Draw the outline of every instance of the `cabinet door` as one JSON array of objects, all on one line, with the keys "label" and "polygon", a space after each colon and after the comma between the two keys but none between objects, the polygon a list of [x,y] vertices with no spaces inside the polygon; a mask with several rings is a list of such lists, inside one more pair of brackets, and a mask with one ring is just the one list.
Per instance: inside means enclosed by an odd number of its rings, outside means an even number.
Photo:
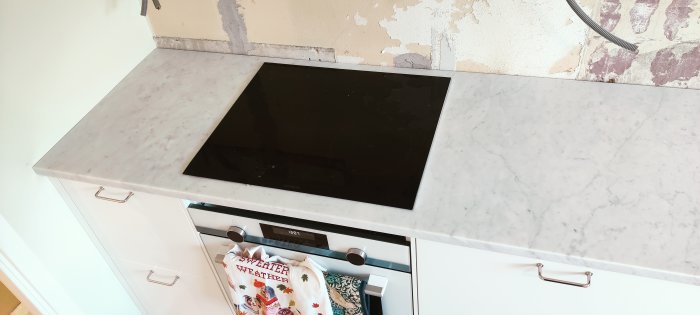
[{"label": "cabinet door", "polygon": [[[113,259],[137,261],[161,265],[196,273],[206,271],[202,267],[201,242],[197,242],[197,235],[182,203],[179,199],[148,194],[109,187],[104,187],[97,196],[114,200],[98,199],[95,194],[101,186],[79,182],[61,180],[62,184],[93,231]],[[134,193],[125,202],[121,203],[115,201],[125,199],[130,193]]]},{"label": "cabinet door", "polygon": [[[417,240],[418,314],[428,315],[435,314],[563,314],[572,315],[611,314],[691,314],[700,309],[700,287],[677,283],[538,260],[422,240]],[[592,271],[591,285],[585,288],[543,281],[538,276],[537,263],[543,263],[543,276],[575,282],[586,282],[585,271]]]},{"label": "cabinet door", "polygon": [[116,263],[123,269],[123,274],[136,296],[140,298],[142,305],[148,315],[168,315],[181,314],[185,315],[202,314],[232,314],[230,309],[217,283],[213,285],[209,279],[200,275],[189,274],[157,266],[138,263],[130,261],[120,261]]},{"label": "cabinet door", "polygon": [[[219,287],[200,240],[183,204],[180,199],[137,192],[133,192],[106,186],[101,190],[99,185],[65,180],[60,180],[61,185],[75,205],[90,230],[128,284],[132,291],[148,314],[190,314],[183,311],[197,305],[198,301],[208,301],[207,308],[218,310],[206,314],[231,314],[231,310],[222,292]],[[145,281],[145,268],[154,269],[155,273],[152,277],[179,275],[177,287],[168,287]],[[174,298],[172,292],[188,292],[188,298]],[[166,312],[160,310],[171,310]]]}]

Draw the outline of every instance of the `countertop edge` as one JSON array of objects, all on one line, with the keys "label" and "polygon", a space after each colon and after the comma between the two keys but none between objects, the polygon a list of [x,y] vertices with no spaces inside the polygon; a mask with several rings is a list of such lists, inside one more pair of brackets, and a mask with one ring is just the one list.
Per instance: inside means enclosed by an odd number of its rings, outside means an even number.
[{"label": "countertop edge", "polygon": [[[465,238],[425,231],[415,230],[394,226],[384,225],[393,231],[382,231],[382,232],[439,242],[498,253],[518,256],[533,259],[541,259],[549,261],[599,269],[607,271],[693,285],[700,285],[700,276],[615,262],[569,255],[565,254],[527,248],[505,244]],[[141,192],[194,201],[203,202],[232,207],[249,208],[245,202],[226,200],[218,197],[189,195],[185,192],[109,179],[69,173],[48,169],[41,166],[39,161],[33,167],[34,172],[39,175],[61,179],[78,181],[100,185],[104,185]],[[297,215],[304,219],[313,220],[342,225],[353,225],[350,223],[368,223],[361,220],[355,220],[333,216],[323,216],[316,213],[293,210],[286,210],[285,215]],[[255,209],[255,211],[277,214],[274,210],[270,211],[262,211]]]}]

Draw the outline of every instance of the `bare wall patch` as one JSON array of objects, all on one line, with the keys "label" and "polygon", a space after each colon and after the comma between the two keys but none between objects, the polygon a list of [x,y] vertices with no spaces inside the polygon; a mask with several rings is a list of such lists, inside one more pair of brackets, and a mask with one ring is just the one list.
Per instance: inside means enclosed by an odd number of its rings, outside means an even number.
[{"label": "bare wall patch", "polygon": [[239,5],[236,0],[219,0],[218,5],[218,9],[222,19],[223,27],[229,38],[230,46],[231,51],[236,54],[246,54],[249,47],[247,36],[247,31],[244,19],[239,12]]},{"label": "bare wall patch", "polygon": [[621,8],[620,0],[604,0],[601,5],[600,14],[600,23],[602,27],[608,31],[614,30],[618,23],[622,15],[619,12],[620,6]]},{"label": "bare wall patch", "polygon": [[428,58],[422,55],[414,53],[407,53],[396,56],[394,59],[394,66],[398,67],[409,68],[426,69],[430,69],[431,65],[431,60]]},{"label": "bare wall patch", "polygon": [[642,33],[646,31],[649,25],[652,16],[655,12],[659,4],[659,0],[636,0],[634,4],[629,13],[630,23],[634,32],[638,34]]}]

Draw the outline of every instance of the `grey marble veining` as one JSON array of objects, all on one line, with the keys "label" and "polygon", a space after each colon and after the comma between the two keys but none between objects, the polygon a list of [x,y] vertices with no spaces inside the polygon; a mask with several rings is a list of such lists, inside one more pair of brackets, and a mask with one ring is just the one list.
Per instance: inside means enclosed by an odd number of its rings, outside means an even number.
[{"label": "grey marble veining", "polygon": [[[478,248],[696,284],[700,281],[700,91],[537,78],[346,65],[159,49],[154,51],[34,166],[40,174],[309,219],[453,243]],[[184,169],[264,60],[339,68],[449,76],[453,78],[413,211],[182,175]]]}]

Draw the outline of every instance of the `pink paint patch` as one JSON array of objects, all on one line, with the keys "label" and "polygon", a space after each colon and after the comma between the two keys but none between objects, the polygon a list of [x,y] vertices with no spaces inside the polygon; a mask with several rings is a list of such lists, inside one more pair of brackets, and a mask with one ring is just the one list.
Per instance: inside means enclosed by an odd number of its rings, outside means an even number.
[{"label": "pink paint patch", "polygon": [[700,74],[700,45],[684,53],[678,58],[672,50],[679,45],[688,45],[686,44],[680,44],[658,51],[654,59],[651,64],[650,70],[653,75],[652,81],[658,86],[674,81],[687,81],[691,78],[696,77]]},{"label": "pink paint patch", "polygon": [[659,0],[637,0],[634,4],[630,11],[630,21],[633,31],[638,34],[642,33],[646,31],[649,25],[651,16],[656,10],[659,4]]},{"label": "pink paint patch", "polygon": [[691,6],[693,0],[673,0],[671,4],[665,9],[666,20],[664,24],[664,34],[667,39],[672,40],[676,37],[678,30],[688,26],[688,21],[690,14],[693,10],[690,6]]},{"label": "pink paint patch", "polygon": [[[637,51],[633,52],[620,48],[615,47],[611,52],[604,44],[600,44],[593,53],[591,57],[600,57],[596,60],[591,60],[589,63],[588,72],[591,79],[598,81],[604,81],[607,79],[621,75],[631,66],[633,61],[637,54]],[[611,76],[612,73],[615,76]]]},{"label": "pink paint patch", "polygon": [[600,12],[600,23],[602,27],[608,31],[612,31],[618,23],[620,19],[621,15],[618,11],[621,5],[619,0],[603,0]]}]

